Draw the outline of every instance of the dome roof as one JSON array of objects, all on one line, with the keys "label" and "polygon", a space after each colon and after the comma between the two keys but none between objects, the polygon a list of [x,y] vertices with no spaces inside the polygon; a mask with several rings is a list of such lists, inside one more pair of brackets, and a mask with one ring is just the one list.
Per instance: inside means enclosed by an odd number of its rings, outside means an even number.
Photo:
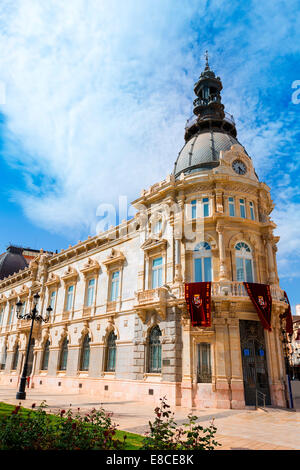
[{"label": "dome roof", "polygon": [[27,268],[28,264],[22,254],[23,249],[16,247],[8,247],[6,253],[0,255],[0,280],[19,271],[21,269]]},{"label": "dome roof", "polygon": [[199,171],[213,168],[219,165],[219,161],[220,151],[225,151],[230,150],[231,146],[237,144],[241,145],[238,140],[229,134],[223,132],[212,130],[207,130],[197,134],[188,141],[181,150],[175,163],[174,174],[176,176],[183,172],[188,173],[195,171]]}]

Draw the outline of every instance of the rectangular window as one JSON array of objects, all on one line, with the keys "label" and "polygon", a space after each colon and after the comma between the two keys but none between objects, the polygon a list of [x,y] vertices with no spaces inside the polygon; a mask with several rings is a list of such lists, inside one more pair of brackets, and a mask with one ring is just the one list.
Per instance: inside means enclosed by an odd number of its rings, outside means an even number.
[{"label": "rectangular window", "polygon": [[5,308],[1,307],[0,312],[0,327],[2,324],[4,313],[4,309]]},{"label": "rectangular window", "polygon": [[110,301],[116,301],[119,295],[119,271],[116,271],[112,273],[111,284],[111,288]]},{"label": "rectangular window", "polygon": [[197,215],[197,209],[196,204],[197,206],[197,202],[196,200],[192,200],[191,203],[191,207],[192,219],[195,219]]},{"label": "rectangular window", "polygon": [[10,310],[8,322],[9,326],[13,321],[14,309],[14,305],[11,305]]},{"label": "rectangular window", "polygon": [[211,257],[203,257],[199,258],[195,258],[194,263],[194,273],[195,281],[193,282],[209,282],[212,280],[211,265]]},{"label": "rectangular window", "polygon": [[210,213],[209,208],[209,198],[204,198],[202,199],[203,213],[203,217],[209,217]]},{"label": "rectangular window", "polygon": [[153,289],[162,286],[162,266],[163,262],[162,257],[161,257],[154,259],[152,262],[152,287]]},{"label": "rectangular window", "polygon": [[197,377],[197,382],[200,383],[211,383],[212,379],[211,360],[211,348],[210,343],[201,343],[199,344],[198,345],[198,354]]},{"label": "rectangular window", "polygon": [[237,280],[238,282],[242,282],[245,281],[244,276],[243,258],[238,258],[237,256],[236,261],[236,266]]},{"label": "rectangular window", "polygon": [[94,297],[95,283],[95,279],[91,279],[88,281],[87,292],[86,306],[90,307],[93,303]]},{"label": "rectangular window", "polygon": [[240,201],[240,217],[242,218],[246,218],[245,205],[245,200],[243,199],[238,200]]},{"label": "rectangular window", "polygon": [[73,301],[74,286],[70,286],[68,287],[67,296],[66,307],[66,311],[70,311],[72,309]]},{"label": "rectangular window", "polygon": [[251,220],[255,220],[254,207],[254,206],[253,202],[248,203],[250,204],[250,216]]},{"label": "rectangular window", "polygon": [[55,305],[56,291],[52,291],[50,295],[49,301],[49,305],[52,309],[52,311],[54,311]]},{"label": "rectangular window", "polygon": [[162,220],[157,221],[154,225],[154,228],[153,233],[155,234],[159,234],[161,232],[162,228]]},{"label": "rectangular window", "polygon": [[245,263],[246,277],[246,282],[253,282],[252,265],[252,261],[249,259],[245,259]]},{"label": "rectangular window", "polygon": [[229,209],[229,215],[233,217],[235,216],[235,204],[234,199],[233,197],[229,197],[228,199]]}]

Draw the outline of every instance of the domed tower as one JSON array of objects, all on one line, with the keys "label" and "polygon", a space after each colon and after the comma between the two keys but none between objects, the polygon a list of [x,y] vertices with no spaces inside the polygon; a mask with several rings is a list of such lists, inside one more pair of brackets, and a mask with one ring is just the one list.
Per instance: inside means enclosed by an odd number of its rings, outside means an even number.
[{"label": "domed tower", "polygon": [[194,91],[197,97],[194,101],[194,115],[187,121],[185,129],[185,144],[180,153],[175,163],[174,174],[177,179],[181,173],[187,174],[217,167],[220,163],[220,152],[225,151],[230,149],[232,145],[239,144],[236,138],[237,133],[233,116],[224,111],[224,106],[221,101],[221,91],[223,87],[220,77],[216,77],[214,72],[209,67],[207,54],[206,56],[206,66],[194,86]]},{"label": "domed tower", "polygon": [[[276,244],[280,238],[274,236],[273,231],[276,226],[269,217],[274,206],[270,196],[270,188],[258,179],[250,156],[237,139],[237,133],[233,117],[225,112],[221,99],[222,82],[209,67],[206,54],[206,66],[195,85],[194,117],[188,120],[185,130],[185,143],[176,160],[173,174],[181,198],[190,209],[191,227],[195,227],[193,240],[184,236],[180,246],[182,275],[184,283],[211,282],[211,303],[212,327],[199,329],[187,321],[183,327],[183,335],[186,339],[183,355],[183,387],[182,396],[188,396],[186,404],[236,408],[255,404],[257,397],[263,397],[267,404],[285,405],[284,387],[285,375],[280,339],[280,315],[287,311],[283,293],[280,289],[276,263]],[[244,282],[263,286],[270,290],[272,301],[272,312],[269,328],[263,323]],[[202,224],[198,234],[197,223],[201,218]],[[265,299],[261,295],[258,302],[264,303]],[[211,380],[213,387],[207,386]]]}]

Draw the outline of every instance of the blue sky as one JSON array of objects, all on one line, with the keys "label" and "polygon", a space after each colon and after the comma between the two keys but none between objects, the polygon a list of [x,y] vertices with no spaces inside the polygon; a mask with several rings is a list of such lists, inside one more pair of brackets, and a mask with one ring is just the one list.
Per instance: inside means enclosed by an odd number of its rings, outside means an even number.
[{"label": "blue sky", "polygon": [[0,86],[5,89],[5,98],[0,106],[0,128],[1,216],[0,252],[11,242],[51,250],[64,248],[94,233],[97,220],[96,209],[100,203],[116,203],[119,195],[126,195],[130,201],[138,197],[140,191],[172,172],[174,162],[183,143],[184,123],[192,113],[193,85],[203,68],[203,53],[208,48],[211,66],[223,81],[223,103],[236,120],[239,139],[253,159],[259,177],[271,187],[275,208],[273,218],[278,226],[276,232],[281,238],[278,247],[278,261],[282,287],[287,291],[293,306],[300,302],[299,284],[300,280],[300,150],[300,106],[292,103],[292,83],[300,78],[300,11],[298,1],[203,1],[165,0],[121,1],[73,0],[69,2],[33,0],[2,0],[0,7]]}]

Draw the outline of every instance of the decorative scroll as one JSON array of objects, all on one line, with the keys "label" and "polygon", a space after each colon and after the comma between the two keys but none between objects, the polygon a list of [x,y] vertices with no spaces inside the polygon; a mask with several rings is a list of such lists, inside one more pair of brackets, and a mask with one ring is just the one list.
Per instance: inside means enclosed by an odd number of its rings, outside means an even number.
[{"label": "decorative scroll", "polygon": [[185,284],[185,297],[192,324],[192,326],[211,327],[211,282],[197,282],[195,283],[191,283]]},{"label": "decorative scroll", "polygon": [[270,287],[269,285],[254,283],[244,282],[244,285],[251,300],[256,309],[262,325],[264,329],[271,331],[271,321],[272,303],[272,299],[270,291]]},{"label": "decorative scroll", "polygon": [[291,309],[288,297],[285,291],[284,292],[284,296],[288,305],[288,306],[285,312],[284,316],[286,319],[286,332],[291,335],[293,334],[293,323]]}]

